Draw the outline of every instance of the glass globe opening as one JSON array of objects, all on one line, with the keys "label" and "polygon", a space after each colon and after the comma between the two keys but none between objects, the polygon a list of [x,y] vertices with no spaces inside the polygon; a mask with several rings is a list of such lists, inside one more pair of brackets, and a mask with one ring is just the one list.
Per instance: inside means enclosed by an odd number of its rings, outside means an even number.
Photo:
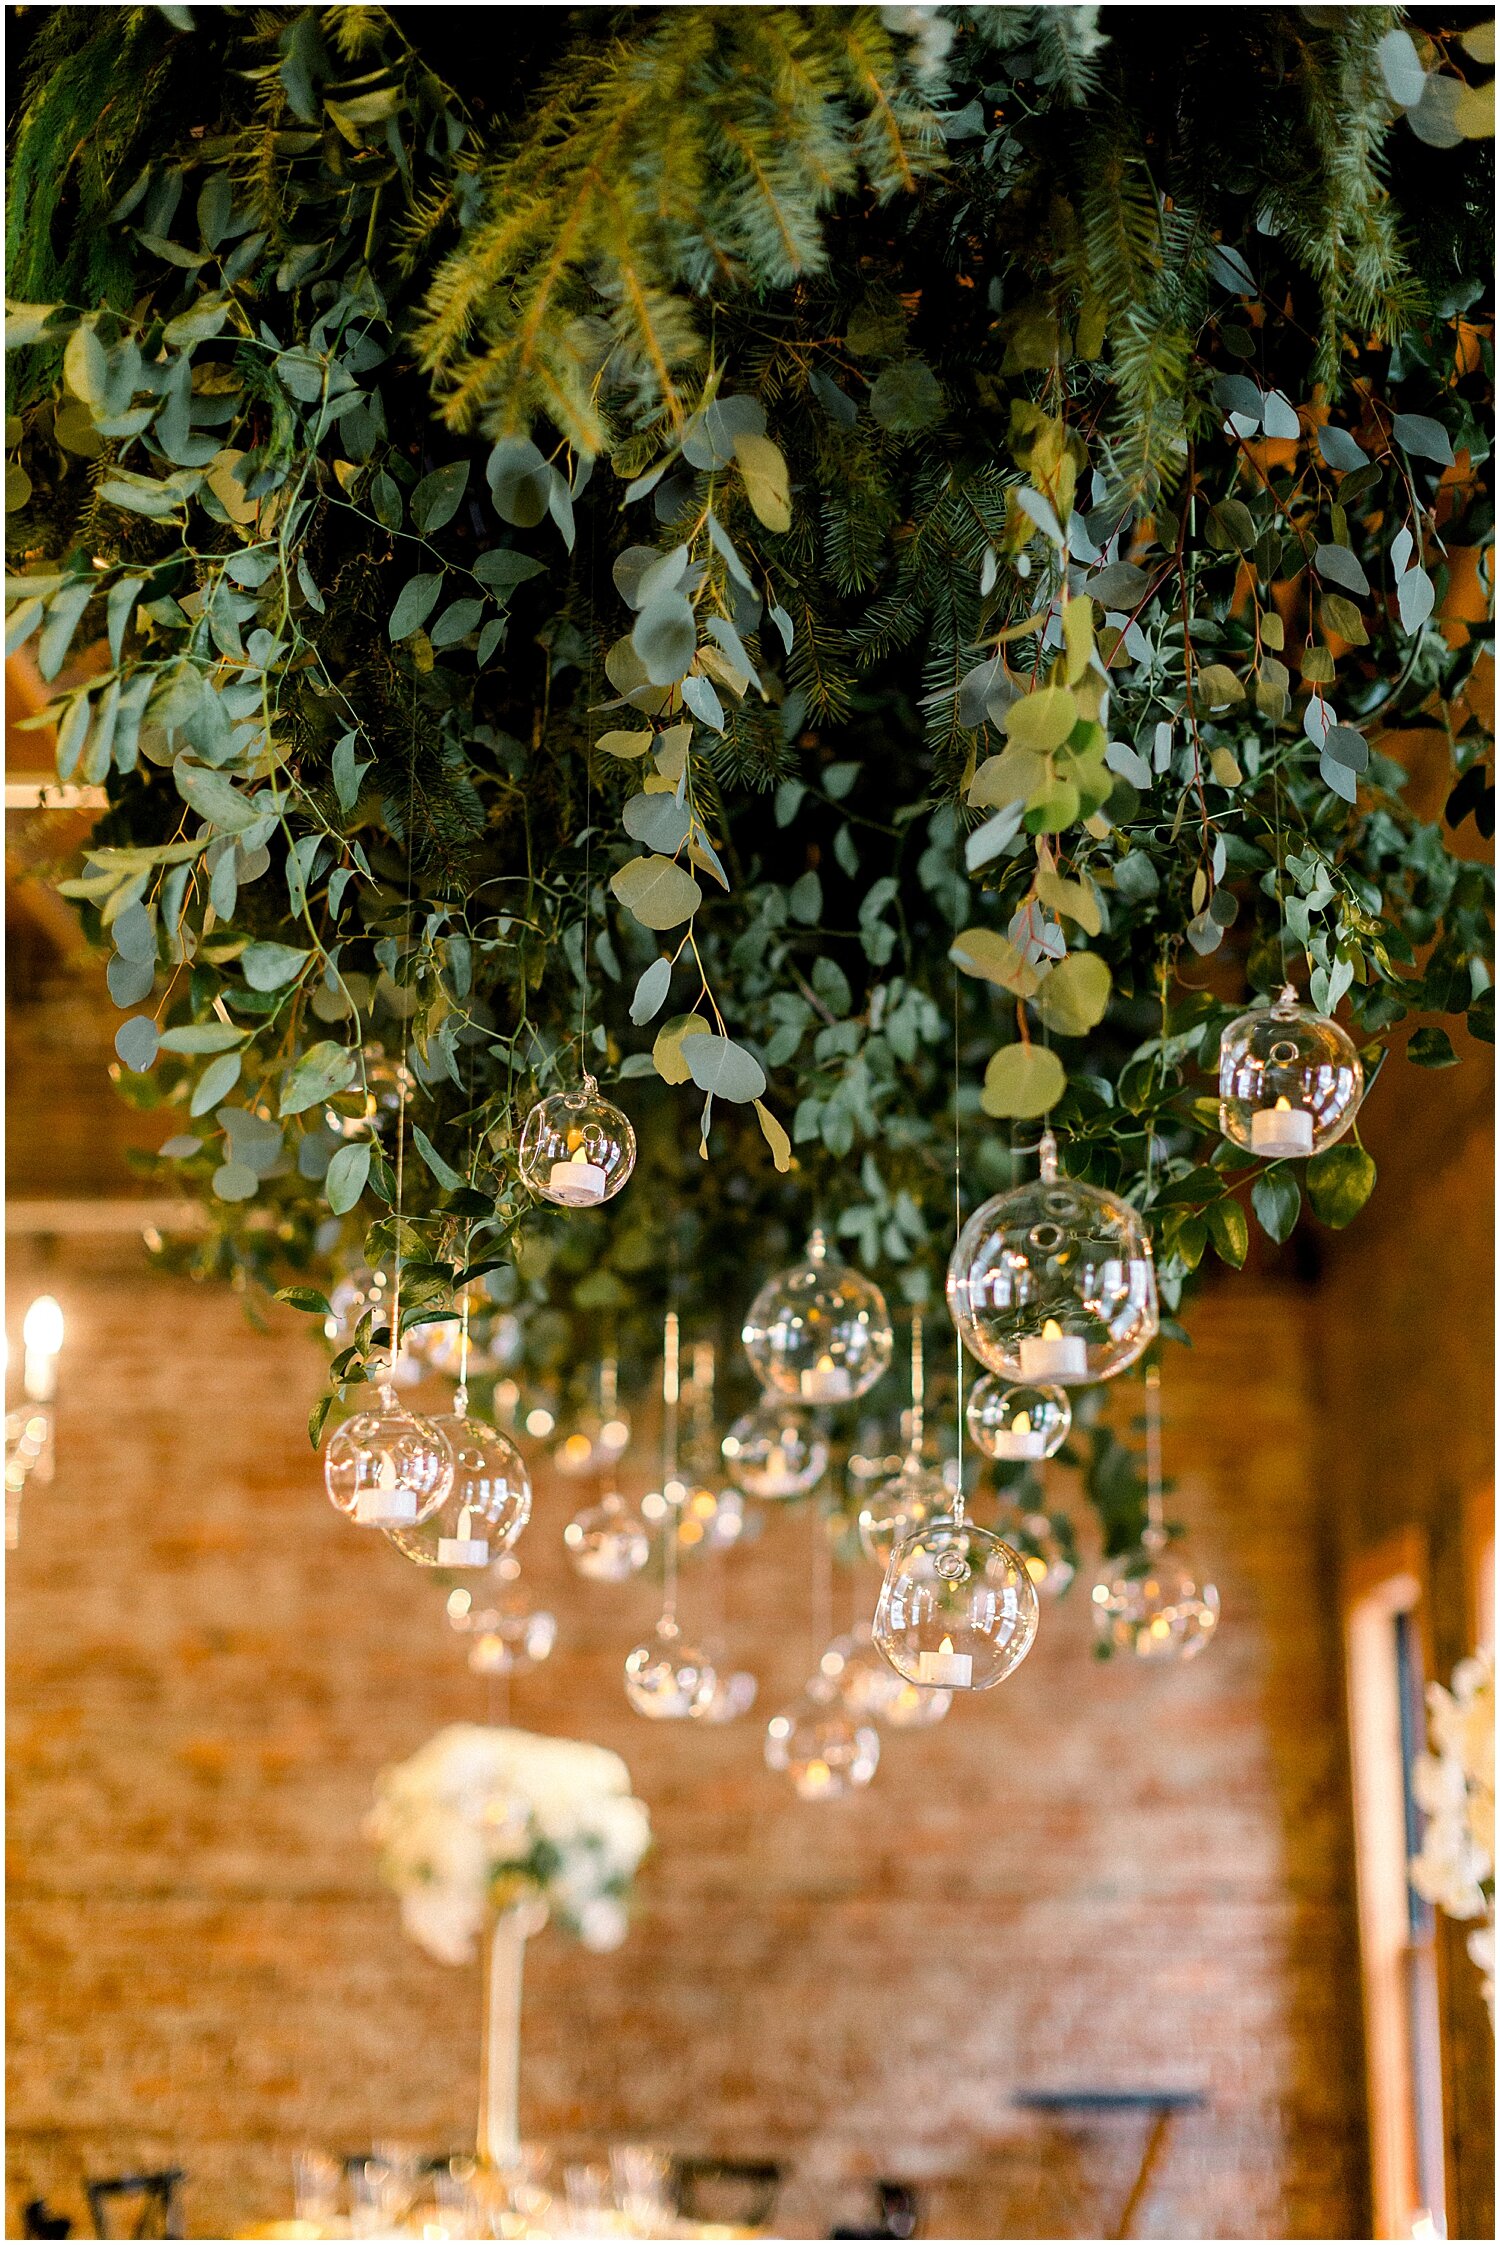
[{"label": "glass globe opening", "polygon": [[891,1360],[893,1335],[884,1295],[875,1283],[830,1255],[824,1233],[815,1230],[809,1241],[806,1261],[769,1279],[756,1295],[746,1316],[741,1336],[750,1364],[764,1388],[807,1404],[837,1404],[864,1395],[882,1375]]},{"label": "glass globe opening", "polygon": [[405,1409],[388,1387],[382,1390],[378,1408],[353,1417],[331,1435],[324,1453],[325,1488],[331,1502],[358,1526],[384,1529],[417,1527],[438,1511],[454,1485],[455,1455],[446,1434],[433,1422]]},{"label": "glass globe opening", "polygon": [[974,1384],[967,1401],[965,1419],[970,1438],[982,1453],[1001,1462],[1036,1462],[1055,1456],[1071,1430],[1072,1412],[1068,1396],[1061,1387],[1016,1385],[988,1374]]},{"label": "glass globe opening", "polygon": [[454,1469],[451,1489],[434,1512],[414,1525],[388,1527],[386,1532],[393,1544],[417,1564],[436,1568],[483,1569],[516,1541],[530,1517],[532,1494],[529,1474],[514,1444],[485,1420],[458,1413],[435,1416],[429,1423],[445,1437],[453,1453]]},{"label": "glass globe opening", "polygon": [[578,1090],[554,1094],[534,1106],[524,1124],[519,1147],[519,1164],[523,1180],[538,1196],[556,1206],[569,1209],[595,1207],[613,1198],[626,1184],[636,1161],[636,1141],[633,1127],[623,1112],[600,1096],[592,1078],[586,1077]]},{"label": "glass globe opening", "polygon": [[948,1266],[946,1299],[966,1346],[991,1372],[1032,1385],[1069,1387],[1111,1378],[1137,1359],[1155,1336],[1160,1318],[1150,1237],[1139,1214],[1118,1196],[1057,1173],[1050,1141],[1044,1141],[1041,1176],[983,1204],[962,1228]]},{"label": "glass globe opening", "polygon": [[1364,1095],[1364,1072],[1353,1041],[1339,1023],[1297,1002],[1295,990],[1289,984],[1274,1005],[1244,1013],[1227,1027],[1221,1040],[1219,1069],[1220,1127],[1224,1137],[1266,1160],[1307,1158],[1334,1143],[1351,1126]]},{"label": "glass globe opening", "polygon": [[760,1499],[781,1500],[800,1496],[813,1489],[829,1465],[828,1443],[814,1423],[770,1394],[753,1410],[735,1421],[723,1438],[721,1453],[733,1481],[747,1494]]},{"label": "glass globe opening", "polygon": [[880,1595],[873,1629],[874,1644],[899,1674],[911,1683],[955,1690],[985,1690],[1003,1681],[1025,1657],[1035,1637],[1039,1613],[1037,1592],[1021,1556],[995,1534],[951,1518],[934,1521],[896,1546]]}]

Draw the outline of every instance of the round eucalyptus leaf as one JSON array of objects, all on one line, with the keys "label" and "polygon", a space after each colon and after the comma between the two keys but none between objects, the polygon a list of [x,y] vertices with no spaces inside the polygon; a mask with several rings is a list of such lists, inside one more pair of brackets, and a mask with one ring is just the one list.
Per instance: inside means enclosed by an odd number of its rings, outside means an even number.
[{"label": "round eucalyptus leaf", "polygon": [[212,1190],[216,1197],[225,1202],[241,1202],[254,1196],[258,1188],[258,1179],[254,1171],[243,1163],[231,1160],[222,1165],[215,1171],[212,1181]]},{"label": "round eucalyptus leaf", "polygon": [[641,611],[631,635],[631,643],[651,684],[664,688],[684,678],[695,656],[697,641],[696,620],[692,606],[683,594],[673,592],[659,597]]},{"label": "round eucalyptus leaf", "polygon": [[135,959],[116,953],[109,961],[106,971],[106,980],[110,995],[116,1006],[122,1010],[136,1006],[150,994],[155,980],[155,958]]},{"label": "round eucalyptus leaf", "polygon": [[945,403],[940,381],[922,359],[910,359],[883,370],[871,389],[869,401],[871,413],[881,427],[893,433],[916,433],[934,426],[943,418]]},{"label": "round eucalyptus leaf", "polygon": [[140,1073],[150,1068],[159,1050],[160,1040],[157,1025],[152,1016],[134,1015],[121,1024],[115,1035],[114,1048],[122,1063],[133,1072]]},{"label": "round eucalyptus leaf", "polygon": [[527,439],[503,438],[494,446],[488,461],[487,476],[494,504],[502,519],[518,528],[533,528],[542,522],[548,513],[551,484],[546,462],[536,446]]}]

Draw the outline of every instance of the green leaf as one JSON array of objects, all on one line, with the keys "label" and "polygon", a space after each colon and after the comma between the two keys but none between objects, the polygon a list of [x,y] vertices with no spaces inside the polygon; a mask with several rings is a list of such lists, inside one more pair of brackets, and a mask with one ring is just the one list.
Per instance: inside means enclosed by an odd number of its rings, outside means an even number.
[{"label": "green leaf", "polygon": [[136,1074],[149,1070],[157,1055],[160,1041],[156,1023],[149,1015],[134,1015],[121,1024],[115,1035],[114,1049],[125,1067]]},{"label": "green leaf", "polygon": [[1305,1173],[1308,1198],[1316,1215],[1325,1224],[1338,1230],[1346,1227],[1362,1209],[1376,1185],[1377,1171],[1373,1159],[1359,1145],[1346,1141],[1331,1146],[1307,1162]]},{"label": "green leaf", "polygon": [[769,530],[780,533],[789,530],[791,525],[790,488],[786,462],[779,448],[769,437],[749,431],[742,431],[734,435],[734,454],[742,475],[747,499],[758,520]]},{"label": "green leaf", "polygon": [[680,804],[670,790],[635,795],[628,800],[621,816],[627,834],[653,851],[673,855],[686,840],[691,827],[691,815],[685,804]]},{"label": "green leaf", "polygon": [[956,936],[950,948],[949,958],[966,974],[992,982],[1023,998],[1032,996],[1039,987],[1040,977],[1015,944],[1004,933],[984,927],[973,927]]},{"label": "green leaf", "polygon": [[671,962],[664,957],[657,957],[643,972],[638,981],[630,1005],[630,1018],[637,1026],[643,1025],[655,1016],[669,993],[671,977]]},{"label": "green leaf", "polygon": [[407,581],[398,596],[389,620],[388,635],[392,642],[400,642],[422,627],[434,608],[444,581],[443,575],[427,573],[414,576]]},{"label": "green leaf", "polygon": [[468,480],[469,464],[467,460],[456,460],[433,470],[419,481],[411,495],[410,505],[413,521],[423,534],[433,532],[445,526],[453,517],[462,501]]},{"label": "green leaf", "polygon": [[196,1055],[219,1053],[243,1045],[250,1033],[227,1022],[213,1021],[169,1029],[160,1036],[162,1049],[174,1053]]},{"label": "green leaf", "polygon": [[189,1113],[196,1117],[215,1107],[240,1078],[242,1055],[236,1051],[224,1053],[209,1062],[197,1082],[190,1101]]},{"label": "green leaf", "polygon": [[357,1056],[350,1048],[331,1040],[324,1040],[313,1045],[300,1057],[283,1082],[278,1112],[283,1117],[300,1113],[337,1095],[353,1082],[358,1072]]},{"label": "green leaf", "polygon": [[985,1113],[1000,1119],[1031,1119],[1044,1115],[1059,1101],[1066,1087],[1066,1071],[1057,1055],[1044,1047],[1017,1042],[997,1050],[986,1068],[981,1104]]},{"label": "green leaf", "polygon": [[50,682],[61,668],[78,623],[95,589],[92,578],[72,581],[51,599],[37,649],[37,665],[42,677]]},{"label": "green leaf", "polygon": [[457,643],[477,629],[484,613],[484,603],[479,599],[465,598],[450,603],[431,626],[430,638],[433,648],[440,648]]},{"label": "green leaf", "polygon": [[301,1311],[322,1316],[331,1316],[331,1306],[324,1294],[309,1286],[292,1285],[280,1289],[276,1292],[275,1299]]},{"label": "green leaf", "polygon": [[696,619],[690,602],[681,593],[673,592],[657,598],[642,610],[631,633],[631,643],[652,685],[665,686],[675,684],[685,676],[693,660],[697,645]]},{"label": "green leaf", "polygon": [[473,565],[473,575],[489,588],[499,591],[509,591],[521,583],[545,572],[545,564],[513,548],[493,548],[478,556]]},{"label": "green leaf", "polygon": [[447,1191],[461,1190],[467,1183],[467,1179],[446,1162],[423,1131],[413,1125],[413,1140],[425,1164],[438,1183]]},{"label": "green leaf", "polygon": [[766,1088],[765,1073],[759,1061],[744,1048],[725,1036],[711,1033],[690,1038],[681,1048],[688,1071],[698,1089],[737,1103],[746,1103],[760,1099]]},{"label": "green leaf", "polygon": [[1221,1260],[1234,1269],[1242,1268],[1248,1254],[1249,1238],[1249,1223],[1243,1207],[1234,1198],[1226,1196],[1210,1205],[1205,1214],[1209,1236]]},{"label": "green leaf", "polygon": [[255,1171],[242,1162],[230,1161],[220,1166],[214,1173],[211,1183],[213,1194],[224,1202],[240,1202],[253,1197],[258,1189],[259,1180]]},{"label": "green leaf", "polygon": [[173,764],[173,778],[179,795],[211,825],[228,834],[242,833],[257,822],[261,813],[225,774],[209,767],[191,764],[180,758]]},{"label": "green leaf", "polygon": [[1032,1002],[1038,1014],[1054,1033],[1072,1036],[1084,1035],[1101,1021],[1108,1007],[1111,991],[1111,975],[1107,963],[1095,952],[1075,951],[1061,959],[1042,980]]},{"label": "green leaf", "polygon": [[368,1141],[355,1141],[340,1146],[330,1160],[325,1179],[325,1191],[329,1206],[335,1215],[345,1215],[356,1205],[364,1190],[368,1178],[371,1148]]},{"label": "green leaf", "polygon": [[278,989],[294,979],[313,954],[310,949],[295,947],[272,941],[258,941],[249,945],[240,958],[239,964],[245,979],[252,989],[265,992]]},{"label": "green leaf", "polygon": [[1288,1167],[1279,1164],[1265,1171],[1254,1183],[1251,1196],[1254,1212],[1263,1230],[1277,1243],[1285,1242],[1295,1228],[1301,1205],[1301,1190],[1296,1175]]},{"label": "green leaf", "polygon": [[693,915],[701,901],[701,891],[695,879],[670,859],[656,855],[633,858],[613,875],[609,886],[616,897],[643,926],[659,931],[681,924]]},{"label": "green leaf", "polygon": [[884,369],[871,388],[869,399],[870,412],[881,427],[894,433],[915,433],[934,426],[944,417],[945,403],[942,386],[929,366],[921,359],[909,359]]},{"label": "green leaf", "polygon": [[1408,1060],[1421,1067],[1432,1069],[1443,1068],[1458,1064],[1458,1056],[1446,1031],[1438,1027],[1423,1027],[1415,1031],[1409,1039],[1405,1049]]},{"label": "green leaf", "polygon": [[503,438],[493,448],[487,466],[487,477],[495,506],[502,519],[516,527],[531,528],[540,524],[547,516],[551,487],[547,465],[537,447],[527,439]]},{"label": "green leaf", "polygon": [[1005,728],[1011,744],[1038,757],[1063,747],[1078,720],[1079,710],[1073,693],[1066,686],[1046,686],[1022,697],[1008,707],[1005,716]]}]

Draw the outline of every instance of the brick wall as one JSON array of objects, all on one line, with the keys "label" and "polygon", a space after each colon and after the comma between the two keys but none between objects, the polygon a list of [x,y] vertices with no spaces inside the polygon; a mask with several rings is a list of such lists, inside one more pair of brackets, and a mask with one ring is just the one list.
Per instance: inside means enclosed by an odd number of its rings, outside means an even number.
[{"label": "brick wall", "polygon": [[[794,2164],[783,2225],[815,2236],[858,2175],[895,2172],[926,2186],[929,2233],[974,2237],[1111,2234],[1129,2195],[1145,2130],[1135,2117],[1043,2123],[1012,2103],[1021,2088],[1201,2086],[1208,2106],[1174,2124],[1134,2222],[1135,2235],[1338,2238],[1364,2230],[1362,2100],[1335,1635],[1310,1399],[1305,1293],[1249,1279],[1209,1295],[1168,1375],[1168,1469],[1225,1598],[1222,1637],[1202,1663],[1172,1675],[1095,1664],[1082,1592],[1049,1609],[1026,1667],[925,1738],[893,1739],[867,1796],[821,1809],[798,1804],[762,1764],[759,1721],[705,1733],[645,1725],[623,1703],[618,1666],[651,1600],[572,1578],[559,1547],[572,1496],[543,1486],[522,1555],[564,1619],[558,1653],[513,1693],[518,1722],[599,1739],[626,1754],[659,1836],[628,1946],[594,1959],[547,1933],[528,1960],[523,2101],[528,2131],[580,2147],[622,2136]],[[403,2134],[433,2148],[463,2145],[475,2092],[477,1972],[439,1966],[405,1941],[358,1832],[374,1773],[446,1722],[487,1712],[430,1588],[377,1536],[353,1531],[326,1506],[302,1427],[318,1352],[290,1315],[260,1338],[227,1295],[147,1275],[133,1251],[68,1247],[46,1270],[69,1315],[55,1487],[31,1497],[10,1578],[10,2198],[42,2192],[77,2211],[79,2177],[162,2156],[190,2169],[189,2224],[201,2236],[287,2211],[293,2149]],[[729,1626],[763,1676],[762,1718],[800,1685],[809,1657],[807,1525],[779,1516],[729,1574]],[[38,1282],[13,1258],[13,1321]]]}]

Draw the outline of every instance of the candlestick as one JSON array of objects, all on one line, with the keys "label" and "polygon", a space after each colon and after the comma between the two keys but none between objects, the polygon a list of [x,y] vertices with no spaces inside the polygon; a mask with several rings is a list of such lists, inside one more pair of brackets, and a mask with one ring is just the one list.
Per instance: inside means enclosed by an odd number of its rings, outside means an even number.
[{"label": "candlestick", "polygon": [[1056,1320],[1046,1319],[1041,1335],[1024,1335],[1019,1343],[1022,1376],[1040,1378],[1084,1378],[1087,1374],[1087,1348],[1083,1337],[1064,1333]]},{"label": "candlestick", "polygon": [[604,1169],[590,1161],[584,1144],[580,1143],[568,1159],[552,1163],[548,1191],[571,1204],[584,1205],[601,1201],[605,1194],[607,1179]]},{"label": "candlestick", "polygon": [[473,1537],[471,1508],[467,1506],[460,1509],[453,1537],[439,1536],[437,1562],[439,1566],[456,1567],[482,1567],[488,1564],[489,1552],[488,1539]]},{"label": "candlestick", "polygon": [[1255,1110],[1251,1116],[1251,1152],[1273,1158],[1306,1157],[1313,1151],[1314,1117],[1309,1110],[1292,1106],[1286,1097],[1278,1097],[1273,1108]]},{"label": "candlestick", "polygon": [[801,1372],[799,1384],[801,1397],[806,1401],[825,1402],[848,1399],[853,1394],[853,1383],[848,1369],[825,1354],[815,1366]]},{"label": "candlestick", "polygon": [[951,1639],[945,1635],[937,1652],[922,1650],[918,1657],[918,1682],[924,1685],[963,1688],[971,1688],[972,1656],[955,1653]]}]

